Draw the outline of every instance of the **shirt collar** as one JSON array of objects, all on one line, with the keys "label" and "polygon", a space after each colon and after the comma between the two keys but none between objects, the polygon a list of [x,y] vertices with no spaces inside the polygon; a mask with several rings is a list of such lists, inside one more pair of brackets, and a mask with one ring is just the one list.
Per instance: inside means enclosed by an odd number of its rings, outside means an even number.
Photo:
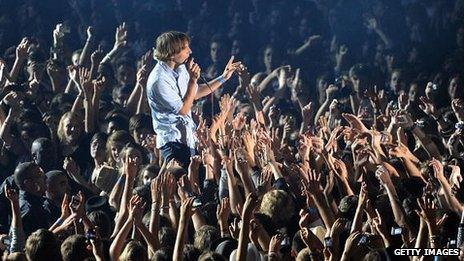
[{"label": "shirt collar", "polygon": [[168,72],[172,74],[175,78],[179,78],[178,77],[181,71],[183,66],[185,66],[184,64],[180,65],[174,70],[168,66],[166,62],[159,60],[158,62],[163,69]]}]

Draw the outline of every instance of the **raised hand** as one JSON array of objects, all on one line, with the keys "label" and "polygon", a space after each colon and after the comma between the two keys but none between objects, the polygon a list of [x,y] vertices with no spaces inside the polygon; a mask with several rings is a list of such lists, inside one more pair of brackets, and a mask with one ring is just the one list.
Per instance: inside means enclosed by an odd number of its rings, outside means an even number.
[{"label": "raised hand", "polygon": [[414,126],[414,123],[411,117],[408,113],[398,113],[392,118],[393,124],[394,124],[399,127],[401,127],[407,129],[408,129]]},{"label": "raised hand", "polygon": [[369,18],[368,20],[367,18],[366,24],[365,24],[368,29],[375,30],[378,28],[378,24],[376,19],[374,18]]},{"label": "raised hand", "polygon": [[334,162],[333,163],[336,175],[342,179],[344,179],[348,180],[348,172],[347,168],[345,164],[342,160],[338,159],[335,158]]},{"label": "raised hand", "polygon": [[435,114],[437,113],[434,105],[432,101],[426,97],[422,96],[419,98],[422,103],[423,104],[419,104],[420,109],[426,114],[435,118],[436,118],[437,115]]},{"label": "raised hand", "polygon": [[19,206],[19,196],[18,191],[14,189],[13,189],[7,182],[4,188],[5,195],[6,197],[10,202],[13,206]]},{"label": "raised hand", "polygon": [[93,86],[91,78],[91,74],[90,71],[83,67],[82,67],[78,69],[79,79],[79,85],[82,89],[83,94],[86,99],[91,98],[93,94]]},{"label": "raised hand", "polygon": [[69,200],[69,196],[66,192],[65,194],[62,201],[61,206],[61,217],[60,215],[61,220],[63,220],[70,216],[70,209],[69,204],[70,204]]},{"label": "raised hand", "polygon": [[347,120],[351,127],[357,130],[362,133],[367,132],[368,132],[368,130],[367,128],[358,117],[352,114],[347,113],[343,113],[342,116]]},{"label": "raised hand", "polygon": [[97,66],[102,60],[104,56],[104,52],[102,48],[102,45],[99,45],[97,49],[92,53],[90,59],[91,57],[91,62],[93,66]]},{"label": "raised hand", "polygon": [[149,70],[148,72],[147,65],[143,65],[137,72],[136,78],[137,84],[145,88],[148,78]]},{"label": "raised hand", "polygon": [[255,165],[255,150],[256,142],[251,133],[247,132],[246,131],[243,135],[243,139],[247,153],[247,159],[249,160],[252,165]]},{"label": "raised hand", "polygon": [[150,69],[154,61],[153,57],[153,53],[152,50],[148,50],[141,58],[140,63],[141,61],[141,67],[145,66]]},{"label": "raised hand", "polygon": [[88,29],[86,31],[87,35],[87,41],[92,41],[94,39],[95,35],[95,31],[94,27],[90,26],[86,28]]},{"label": "raised hand", "polygon": [[106,83],[106,78],[103,76],[99,77],[99,78],[92,81],[93,86],[93,90],[94,94],[98,95],[102,93],[105,87]]},{"label": "raised hand", "polygon": [[319,174],[314,170],[310,170],[305,173],[304,172],[301,168],[300,168],[301,175],[306,177],[306,181],[304,182],[303,183],[304,189],[311,194],[314,195],[322,192],[321,181],[320,183],[321,176],[319,172]]},{"label": "raised hand", "polygon": [[21,95],[18,93],[13,91],[13,92],[8,93],[3,99],[3,102],[7,105],[13,108],[13,107],[16,108],[20,105]]},{"label": "raised hand", "polygon": [[278,73],[278,78],[279,88],[284,88],[286,86],[289,70],[290,72],[290,66],[286,67],[281,68]]},{"label": "raised hand", "polygon": [[183,218],[187,220],[192,216],[193,212],[192,208],[193,204],[195,198],[193,196],[182,201],[180,209],[180,215],[181,219]]},{"label": "raised hand", "polygon": [[453,111],[458,119],[458,120],[463,121],[464,119],[464,101],[461,99],[453,99],[451,105]]},{"label": "raised hand", "polygon": [[24,60],[26,59],[31,48],[31,46],[29,41],[27,38],[23,38],[20,43],[16,48],[16,58],[19,60]]},{"label": "raised hand", "polygon": [[123,47],[127,44],[127,38],[128,28],[125,22],[123,24],[117,27],[115,35],[115,41],[113,49],[119,49]]},{"label": "raised hand", "polygon": [[0,88],[4,88],[3,87],[5,84],[8,77],[9,76],[7,71],[5,62],[1,59],[0,60]]},{"label": "raised hand", "polygon": [[240,228],[240,223],[238,218],[234,218],[234,220],[229,226],[229,231],[231,235],[231,237],[238,240],[241,227]]},{"label": "raised hand", "polygon": [[272,235],[269,245],[269,254],[277,254],[280,252],[281,244],[284,238],[285,237],[281,234],[277,234],[273,236]]},{"label": "raised hand", "polygon": [[230,79],[230,78],[235,71],[240,70],[244,67],[241,63],[242,62],[234,62],[234,56],[231,56],[231,57],[226,65],[222,75],[226,81],[227,80]]},{"label": "raised hand", "polygon": [[213,168],[215,160],[212,154],[210,149],[208,148],[207,148],[202,151],[202,163],[207,167]]},{"label": "raised hand", "polygon": [[436,225],[436,216],[437,208],[435,204],[431,198],[427,197],[417,198],[417,202],[421,211],[416,210],[416,212],[420,217],[424,219],[427,224]]},{"label": "raised hand", "polygon": [[137,173],[138,166],[135,158],[129,156],[129,154],[128,152],[125,156],[124,160],[123,165],[124,174],[128,176],[128,178],[130,181],[134,180]]},{"label": "raised hand", "polygon": [[78,67],[73,65],[69,65],[67,68],[69,77],[74,83],[79,84],[80,82],[79,78]]},{"label": "raised hand", "polygon": [[78,165],[77,164],[74,160],[74,159],[70,157],[66,157],[64,160],[63,164],[63,168],[68,174],[69,175],[75,179],[74,177],[78,176],[80,174],[80,170]]},{"label": "raised hand", "polygon": [[239,112],[232,121],[232,125],[234,129],[235,130],[239,131],[242,130],[246,123],[246,118],[244,114],[245,113]]},{"label": "raised hand", "polygon": [[161,203],[161,191],[162,187],[161,186],[160,177],[155,177],[157,178],[152,179],[150,184],[151,200],[152,204],[156,204],[159,208],[159,206]]},{"label": "raised hand", "polygon": [[75,214],[77,218],[80,218],[85,215],[85,197],[84,195],[80,190],[77,195],[75,195],[71,198],[75,199],[71,201],[77,200],[77,202],[71,202],[71,204],[69,206],[71,213]]},{"label": "raised hand", "polygon": [[382,185],[389,186],[387,185],[392,185],[392,183],[389,171],[383,166],[379,166],[376,171],[375,174],[378,179]]},{"label": "raised hand", "polygon": [[447,180],[445,176],[444,175],[444,168],[442,163],[436,159],[434,158],[433,157],[430,161],[429,165],[432,166],[432,167],[434,171],[434,176],[441,182],[447,182]]},{"label": "raised hand", "polygon": [[53,40],[54,46],[61,45],[62,43],[63,37],[64,37],[66,32],[65,25],[64,25],[60,23],[59,24],[58,23],[53,31]]},{"label": "raised hand", "polygon": [[326,100],[330,101],[336,98],[335,97],[335,96],[339,89],[338,88],[338,87],[332,84],[331,85],[330,84],[326,90]]},{"label": "raised hand", "polygon": [[216,216],[219,224],[221,228],[226,228],[228,223],[228,219],[231,212],[229,198],[226,197],[226,198],[221,199],[220,203],[217,207]]},{"label": "raised hand", "polygon": [[142,223],[144,204],[142,203],[142,199],[137,195],[135,195],[130,199],[129,206],[129,220],[132,220],[136,226],[138,226],[142,225]]}]

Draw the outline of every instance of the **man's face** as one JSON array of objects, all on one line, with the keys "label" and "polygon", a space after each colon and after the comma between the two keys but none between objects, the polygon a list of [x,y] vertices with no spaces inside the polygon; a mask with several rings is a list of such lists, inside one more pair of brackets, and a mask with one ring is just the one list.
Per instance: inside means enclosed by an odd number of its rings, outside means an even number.
[{"label": "man's face", "polygon": [[181,64],[186,62],[192,52],[189,46],[189,42],[187,41],[185,41],[182,50],[178,53],[173,55],[172,60],[177,64]]},{"label": "man's face", "polygon": [[27,192],[32,193],[36,195],[43,196],[45,195],[46,187],[45,175],[43,171],[38,165],[34,166],[32,170],[33,172],[30,177],[25,181],[26,189]]},{"label": "man's face", "polygon": [[47,181],[47,197],[53,200],[61,201],[66,193],[70,190],[67,176],[63,175],[59,176],[57,176],[52,178],[52,179]]},{"label": "man's face", "polygon": [[77,118],[71,117],[67,117],[64,121],[64,130],[65,138],[68,143],[73,144],[77,142],[81,134],[82,129]]},{"label": "man's face", "polygon": [[47,171],[52,167],[55,162],[55,152],[54,152],[52,147],[50,146],[45,145],[39,142],[33,142],[32,146],[31,147],[31,154],[34,161],[37,164]]}]

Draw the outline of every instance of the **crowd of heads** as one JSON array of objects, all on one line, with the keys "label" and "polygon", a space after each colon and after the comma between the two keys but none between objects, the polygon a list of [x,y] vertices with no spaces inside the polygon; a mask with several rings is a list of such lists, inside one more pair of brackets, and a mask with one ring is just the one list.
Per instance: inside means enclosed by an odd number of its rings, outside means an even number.
[{"label": "crowd of heads", "polygon": [[[464,240],[464,222],[462,218],[464,191],[461,169],[464,165],[464,1],[337,0],[323,1],[244,0],[110,1],[0,1],[0,226],[0,249],[5,260],[396,260],[396,248],[460,248]],[[245,66],[213,94],[197,101],[190,115],[196,123],[196,155],[186,160],[164,160],[158,148],[146,91],[147,78],[157,62],[170,60],[187,42],[206,80],[218,78],[231,55]],[[182,31],[163,37],[178,37],[176,47],[163,46],[163,39],[156,37],[167,31]]]}]

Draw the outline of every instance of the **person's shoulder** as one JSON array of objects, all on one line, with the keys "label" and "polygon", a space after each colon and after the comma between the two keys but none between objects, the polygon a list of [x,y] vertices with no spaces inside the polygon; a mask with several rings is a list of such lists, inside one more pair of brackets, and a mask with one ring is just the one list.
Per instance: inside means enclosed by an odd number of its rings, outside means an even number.
[{"label": "person's shoulder", "polygon": [[150,73],[148,79],[147,83],[147,87],[148,87],[159,84],[162,82],[166,81],[166,73],[164,69],[160,64],[161,63],[157,63]]}]

